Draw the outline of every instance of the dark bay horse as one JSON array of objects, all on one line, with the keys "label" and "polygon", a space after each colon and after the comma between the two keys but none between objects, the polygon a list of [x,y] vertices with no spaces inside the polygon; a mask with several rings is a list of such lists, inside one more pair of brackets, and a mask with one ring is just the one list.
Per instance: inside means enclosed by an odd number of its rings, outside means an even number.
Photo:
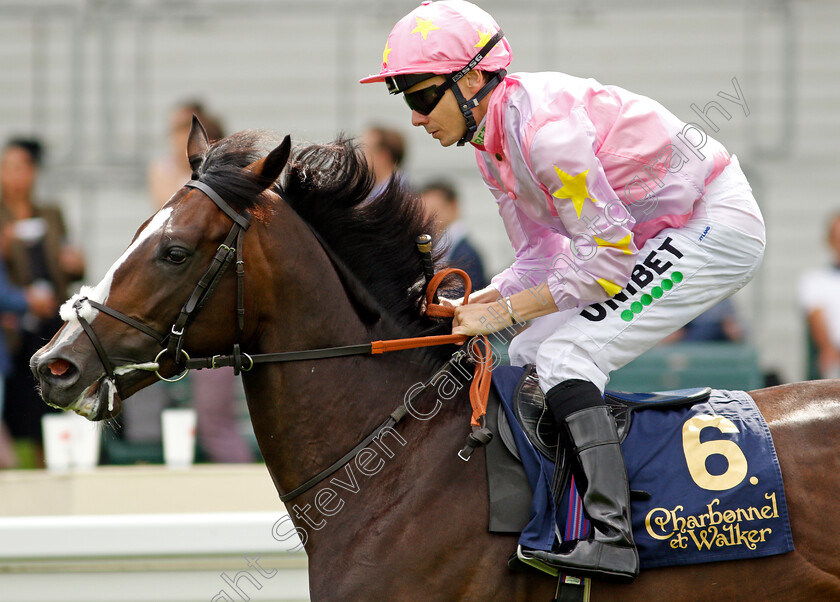
[{"label": "dark bay horse", "polygon": [[[266,155],[262,134],[245,131],[211,145],[196,121],[187,147],[197,184],[183,188],[139,230],[127,250],[96,287],[84,290],[61,309],[67,324],[31,361],[45,401],[98,421],[118,415],[123,399],[163,376],[175,375],[187,351],[193,358],[228,354],[236,342],[248,356],[239,356],[250,414],[264,460],[280,495],[290,493],[350,451],[450,359],[455,346],[378,355],[360,355],[252,365],[247,360],[257,354],[347,346],[378,340],[449,332],[448,320],[423,317],[423,273],[413,239],[430,228],[415,200],[396,184],[374,200],[367,200],[372,181],[358,152],[347,142],[310,146],[291,155],[288,139]],[[348,462],[285,505],[309,557],[311,597],[315,600],[552,600],[556,581],[546,575],[509,572],[505,563],[517,545],[515,537],[488,534],[487,486],[482,449],[467,463],[458,458],[472,414],[465,387],[449,386],[450,396],[428,387],[410,400],[411,413],[393,429],[385,429]],[[769,558],[644,571],[633,585],[593,584],[592,600],[840,600],[840,519],[834,505],[840,494],[837,429],[840,424],[840,382],[824,380],[751,392],[771,426],[784,477],[796,552]],[[230,243],[233,219],[239,214],[252,216],[238,249],[245,266],[241,287],[234,267],[211,283],[212,294],[193,305],[201,309],[175,327],[196,286]],[[244,294],[244,318],[239,329],[237,314],[239,290]],[[174,336],[184,346],[162,351]],[[234,214],[224,211],[212,195],[219,195]]]}]

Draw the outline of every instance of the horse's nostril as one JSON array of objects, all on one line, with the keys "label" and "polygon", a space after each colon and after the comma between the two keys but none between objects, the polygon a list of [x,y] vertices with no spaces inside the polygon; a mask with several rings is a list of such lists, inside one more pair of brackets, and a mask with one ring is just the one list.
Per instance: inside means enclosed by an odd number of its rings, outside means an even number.
[{"label": "horse's nostril", "polygon": [[71,364],[67,361],[63,359],[58,359],[49,363],[48,367],[52,375],[59,377],[63,375],[71,368]]},{"label": "horse's nostril", "polygon": [[36,377],[51,382],[56,385],[67,386],[71,386],[78,377],[79,372],[75,365],[67,359],[61,358],[47,359],[37,362]]}]

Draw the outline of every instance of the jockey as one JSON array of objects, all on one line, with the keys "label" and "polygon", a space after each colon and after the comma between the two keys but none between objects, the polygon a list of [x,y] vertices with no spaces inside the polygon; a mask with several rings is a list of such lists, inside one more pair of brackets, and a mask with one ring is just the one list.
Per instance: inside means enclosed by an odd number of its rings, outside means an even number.
[{"label": "jockey", "polygon": [[631,529],[629,487],[616,427],[602,397],[610,374],[749,282],[760,263],[766,242],[763,218],[736,158],[695,124],[682,122],[659,103],[617,87],[556,72],[506,74],[512,50],[495,20],[479,7],[462,0],[424,2],[396,24],[386,41],[380,72],[360,82],[385,82],[391,94],[403,93],[415,126],[422,127],[443,146],[472,144],[483,180],[493,195],[516,256],[512,265],[492,279],[490,286],[472,295],[467,306],[457,301],[452,333],[470,335],[504,331],[517,323],[530,322],[529,327],[513,338],[509,351],[512,364],[534,363],[562,444],[573,454],[572,469],[593,532],[587,539],[565,542],[550,550],[518,550],[521,560],[574,574],[631,582],[638,574],[639,563]]}]

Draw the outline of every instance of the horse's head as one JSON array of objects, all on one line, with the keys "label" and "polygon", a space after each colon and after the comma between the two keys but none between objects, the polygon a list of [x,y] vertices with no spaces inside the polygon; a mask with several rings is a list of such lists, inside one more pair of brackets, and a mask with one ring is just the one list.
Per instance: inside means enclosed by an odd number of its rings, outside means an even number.
[{"label": "horse's head", "polygon": [[72,410],[94,421],[113,417],[121,410],[121,399],[154,382],[159,376],[171,376],[179,372],[186,357],[179,334],[190,329],[187,349],[196,354],[229,353],[237,337],[237,285],[234,269],[223,269],[236,262],[235,250],[252,214],[259,212],[267,192],[283,170],[290,153],[289,137],[260,160],[247,133],[238,134],[210,146],[203,126],[194,118],[187,149],[194,179],[172,197],[165,206],[140,227],[129,247],[95,287],[85,287],[60,308],[65,324],[52,340],[31,358],[31,367],[40,384],[42,396],[49,405]]}]

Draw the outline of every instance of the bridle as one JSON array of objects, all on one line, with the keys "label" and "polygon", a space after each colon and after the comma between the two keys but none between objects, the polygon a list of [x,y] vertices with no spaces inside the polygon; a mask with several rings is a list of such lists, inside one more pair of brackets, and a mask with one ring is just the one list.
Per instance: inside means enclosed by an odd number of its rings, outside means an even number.
[{"label": "bridle", "polygon": [[[183,379],[191,369],[233,367],[235,375],[252,370],[255,364],[296,361],[372,354],[446,344],[463,344],[468,337],[461,335],[444,335],[419,337],[328,348],[248,355],[240,350],[244,327],[244,267],[242,236],[250,225],[251,214],[237,212],[207,184],[198,180],[190,180],[185,187],[198,189],[211,199],[233,222],[231,229],[217,249],[213,259],[181,309],[169,332],[162,333],[123,313],[86,297],[77,298],[72,306],[78,320],[93,346],[109,379],[118,393],[122,397],[118,376],[120,372],[139,370],[153,371],[161,381],[174,382]],[[187,329],[215,289],[235,257],[236,261],[236,335],[232,354],[192,359],[183,347]],[[152,362],[120,365],[116,369],[91,325],[82,314],[85,303],[154,339],[162,348]],[[490,346],[484,338],[484,349],[480,351],[470,396],[473,407],[473,429],[458,456],[467,461],[474,449],[488,443],[492,436],[483,423],[490,383]],[[410,398],[400,403],[387,418],[355,447],[330,466],[287,494],[280,496],[281,501],[285,502],[298,496],[341,467],[380,434],[383,429],[393,427],[406,416],[408,405],[436,382],[439,373],[446,369],[450,362],[459,362],[468,355],[460,348],[447,363],[422,387],[414,390]],[[427,307],[432,308],[436,288],[448,272],[457,272],[466,280],[465,303],[469,296],[469,278],[460,270],[449,270],[437,273],[427,286]],[[168,379],[160,374],[159,361],[166,354],[174,354],[175,364],[184,370],[176,376]],[[319,234],[310,226],[313,233],[342,277],[343,265]],[[437,313],[427,312],[431,315],[446,315],[443,307],[434,304]]]},{"label": "bridle", "polygon": [[[249,227],[251,217],[247,212],[238,213],[218,194],[207,184],[198,180],[190,180],[185,187],[198,189],[211,199],[234,223],[224,240],[218,247],[211,262],[182,307],[168,333],[162,333],[123,313],[86,297],[76,298],[73,306],[77,319],[91,342],[105,370],[106,378],[110,379],[118,393],[122,396],[118,372],[133,369],[154,371],[160,380],[175,382],[184,378],[192,367],[189,363],[193,361],[184,349],[184,342],[187,328],[212,294],[231,263],[236,260],[237,291],[236,296],[236,333],[233,351],[227,364],[219,363],[213,358],[209,358],[211,367],[233,366],[235,374],[252,369],[255,362],[249,356],[241,352],[240,345],[244,329],[244,263],[242,251],[242,236]],[[153,338],[162,348],[153,362],[123,366],[116,369],[91,325],[81,313],[86,304]],[[183,372],[172,378],[163,377],[159,371],[159,361],[166,353],[174,356],[176,366],[183,368]],[[242,362],[248,360],[247,366]]]}]

